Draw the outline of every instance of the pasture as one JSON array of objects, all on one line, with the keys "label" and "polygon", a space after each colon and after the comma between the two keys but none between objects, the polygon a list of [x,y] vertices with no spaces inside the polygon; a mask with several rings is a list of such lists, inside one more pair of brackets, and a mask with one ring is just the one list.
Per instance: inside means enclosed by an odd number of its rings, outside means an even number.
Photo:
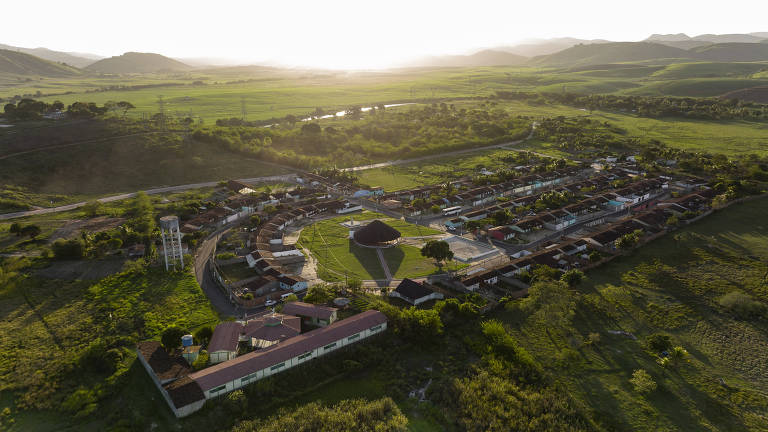
[{"label": "pasture", "polygon": [[[609,430],[668,431],[708,430],[732,431],[763,430],[768,412],[768,372],[764,360],[768,352],[768,331],[761,320],[738,319],[720,305],[719,299],[728,292],[740,290],[763,302],[767,302],[765,274],[768,257],[768,227],[761,218],[768,210],[768,200],[764,199],[735,205],[643,247],[635,252],[589,272],[587,281],[577,288],[581,299],[571,327],[564,331],[547,331],[528,322],[523,323],[508,312],[500,313],[501,318],[510,323],[520,341],[539,358],[557,358],[570,350],[578,352],[563,379],[572,395],[593,407],[597,421]],[[684,346],[691,353],[691,362],[674,371],[660,367],[656,353],[648,349],[644,338],[658,332],[670,335],[674,344]],[[645,369],[658,384],[658,389],[645,397],[634,391],[628,380],[635,369]],[[600,333],[600,341],[592,345],[580,344],[591,333]],[[634,336],[612,335],[607,331],[626,331]]]}]

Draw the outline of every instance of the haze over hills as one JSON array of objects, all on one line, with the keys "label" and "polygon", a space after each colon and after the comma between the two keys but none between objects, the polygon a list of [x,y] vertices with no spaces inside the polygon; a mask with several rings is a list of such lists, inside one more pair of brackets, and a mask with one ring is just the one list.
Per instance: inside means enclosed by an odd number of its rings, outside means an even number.
[{"label": "haze over hills", "polygon": [[134,73],[150,73],[166,71],[184,71],[192,69],[192,67],[184,63],[159,54],[149,53],[128,52],[123,55],[102,59],[86,67],[86,70],[94,72],[115,74]]},{"label": "haze over hills", "polygon": [[537,57],[528,62],[533,65],[550,66],[602,64],[663,59],[689,59],[693,58],[690,52],[685,50],[655,43],[645,42],[614,42],[613,43],[582,45],[577,45],[567,49],[550,55]]},{"label": "haze over hills", "polygon": [[56,51],[45,48],[26,48],[0,44],[0,49],[20,52],[38,57],[42,59],[60,63],[66,63],[67,65],[74,66],[78,68],[82,68],[102,58],[94,54]]},{"label": "haze over hills", "polygon": [[22,75],[52,77],[61,77],[78,75],[82,72],[74,67],[50,61],[28,54],[22,52],[0,49],[0,74]]},{"label": "haze over hills", "polygon": [[532,57],[551,54],[555,53],[579,44],[589,44],[610,43],[611,41],[600,39],[586,40],[566,37],[564,38],[557,38],[533,41],[528,43],[493,48],[494,50],[503,51],[527,57]]},{"label": "haze over hills", "polygon": [[511,65],[519,65],[526,62],[529,58],[507,52],[494,50],[483,50],[470,55],[457,55],[430,57],[414,62],[411,66],[428,67],[467,67],[488,66]]}]

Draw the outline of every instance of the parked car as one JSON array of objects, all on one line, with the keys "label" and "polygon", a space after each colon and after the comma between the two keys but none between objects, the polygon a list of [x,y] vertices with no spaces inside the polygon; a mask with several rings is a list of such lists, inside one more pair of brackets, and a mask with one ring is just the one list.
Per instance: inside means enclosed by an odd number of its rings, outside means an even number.
[{"label": "parked car", "polygon": [[274,300],[268,300],[263,304],[267,307],[270,307],[275,305],[278,303]]}]

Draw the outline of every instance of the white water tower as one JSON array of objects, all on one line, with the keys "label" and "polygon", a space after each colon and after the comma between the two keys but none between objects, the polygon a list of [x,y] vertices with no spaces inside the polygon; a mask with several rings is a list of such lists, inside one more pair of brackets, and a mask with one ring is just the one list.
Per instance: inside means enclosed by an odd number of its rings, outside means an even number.
[{"label": "white water tower", "polygon": [[177,260],[180,263],[182,269],[184,267],[183,258],[183,253],[181,239],[181,235],[179,227],[179,220],[177,216],[165,216],[160,219],[161,232],[166,269],[167,271],[171,265],[175,269]]}]

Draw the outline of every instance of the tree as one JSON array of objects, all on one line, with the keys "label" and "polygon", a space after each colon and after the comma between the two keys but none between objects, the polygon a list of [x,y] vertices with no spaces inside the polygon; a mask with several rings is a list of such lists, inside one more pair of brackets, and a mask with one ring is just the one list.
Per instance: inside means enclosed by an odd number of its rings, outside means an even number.
[{"label": "tree", "polygon": [[531,314],[531,317],[548,328],[553,327],[565,328],[569,326],[574,316],[574,312],[576,304],[576,295],[569,289],[565,283],[558,281],[541,281],[535,283],[530,287],[528,297],[522,300],[520,304],[523,310]]},{"label": "tree", "polygon": [[362,288],[362,282],[363,281],[358,278],[353,277],[348,279],[346,285],[348,290],[352,291],[351,292],[356,294],[361,292]]},{"label": "tree", "polygon": [[11,224],[9,228],[9,232],[12,233],[16,234],[16,236],[20,236],[22,227],[18,222],[15,222]]},{"label": "tree", "polygon": [[296,294],[291,294],[285,298],[284,301],[284,302],[288,303],[289,302],[294,302],[299,300],[299,299]]},{"label": "tree", "polygon": [[165,350],[171,351],[177,348],[181,345],[181,337],[188,333],[179,327],[175,326],[171,326],[164,330],[161,336],[161,341],[162,345],[167,349]]},{"label": "tree", "polygon": [[572,287],[581,283],[584,278],[584,273],[577,269],[572,269],[567,271],[561,275],[560,280],[566,283]]},{"label": "tree", "polygon": [[103,204],[99,201],[95,200],[87,203],[83,206],[83,210],[85,214],[89,217],[94,217],[102,213],[103,208]]},{"label": "tree", "polygon": [[646,338],[646,342],[649,348],[653,351],[657,353],[668,350],[672,347],[672,342],[670,336],[665,334],[658,333],[654,333]]},{"label": "tree", "polygon": [[209,326],[204,326],[195,331],[193,335],[194,338],[197,343],[202,345],[207,343],[211,338],[213,333],[213,329]]},{"label": "tree", "polygon": [[261,219],[259,215],[257,214],[255,214],[250,217],[250,224],[254,227],[256,227],[260,225],[261,223]]},{"label": "tree", "polygon": [[20,232],[22,235],[27,236],[33,239],[38,236],[41,232],[41,230],[39,226],[32,224],[23,227]]},{"label": "tree", "polygon": [[121,109],[123,110],[122,117],[125,118],[127,114],[128,111],[135,108],[135,106],[129,102],[125,101],[119,101],[121,102],[117,102],[116,106]]},{"label": "tree", "polygon": [[450,245],[446,241],[440,240],[429,240],[421,249],[421,254],[422,256],[435,259],[439,266],[441,262],[453,259],[454,253],[450,249]]},{"label": "tree", "polygon": [[629,381],[637,392],[643,394],[647,394],[652,392],[657,388],[657,384],[649,374],[643,369],[638,369],[633,372],[632,377]]},{"label": "tree", "polygon": [[307,293],[304,298],[304,302],[315,304],[320,304],[325,303],[333,299],[335,295],[331,291],[329,286],[325,284],[317,284],[310,287]]},{"label": "tree", "polygon": [[79,259],[85,256],[85,246],[82,240],[78,239],[72,239],[66,240],[62,239],[58,239],[50,246],[53,251],[53,256],[57,259]]},{"label": "tree", "polygon": [[671,349],[666,357],[662,358],[661,362],[660,362],[662,366],[676,368],[681,364],[689,361],[689,354],[686,349],[681,346],[676,346]]},{"label": "tree", "polygon": [[430,209],[431,213],[436,214],[440,213],[441,209],[440,206],[436,205],[432,205]]},{"label": "tree", "polygon": [[630,249],[637,245],[642,234],[642,231],[638,229],[631,233],[627,234],[623,236],[618,239],[616,245],[621,249]]}]

